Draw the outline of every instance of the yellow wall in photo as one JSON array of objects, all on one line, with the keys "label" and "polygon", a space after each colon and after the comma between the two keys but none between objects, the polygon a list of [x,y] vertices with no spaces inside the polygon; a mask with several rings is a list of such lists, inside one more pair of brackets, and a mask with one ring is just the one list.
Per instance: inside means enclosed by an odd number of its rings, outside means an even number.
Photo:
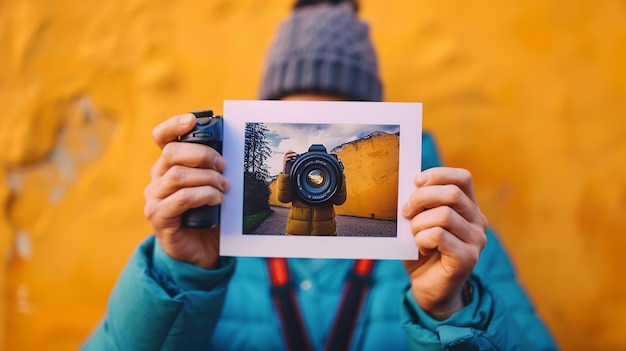
[{"label": "yellow wall in photo", "polygon": [[[7,0],[0,3],[0,248],[3,259],[0,268],[0,350],[76,350],[104,313],[108,295],[131,252],[152,230],[143,216],[143,189],[150,179],[150,169],[160,152],[151,139],[151,128],[169,116],[211,108],[221,114],[223,99],[255,99],[265,52],[277,24],[290,10],[291,1],[240,0],[236,1],[59,0],[55,1]],[[479,203],[516,263],[519,278],[563,350],[626,350],[626,281],[623,277],[626,218],[626,8],[624,1],[575,1],[531,0],[517,2],[361,0],[361,16],[371,24],[371,34],[378,48],[386,101],[422,101],[424,127],[434,133],[444,164],[472,171]]]}]

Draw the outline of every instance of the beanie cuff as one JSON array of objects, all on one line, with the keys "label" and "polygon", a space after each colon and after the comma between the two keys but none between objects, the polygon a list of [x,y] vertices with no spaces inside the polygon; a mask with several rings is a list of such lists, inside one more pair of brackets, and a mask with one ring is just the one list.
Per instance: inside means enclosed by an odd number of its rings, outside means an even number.
[{"label": "beanie cuff", "polygon": [[349,99],[359,101],[382,101],[382,85],[376,72],[371,72],[355,63],[346,63],[344,59],[330,55],[323,57],[318,56],[314,57],[300,56],[293,56],[278,64],[271,65],[266,68],[265,79],[262,84],[259,96],[262,99],[279,99],[287,95],[298,93],[318,93],[336,95]]}]

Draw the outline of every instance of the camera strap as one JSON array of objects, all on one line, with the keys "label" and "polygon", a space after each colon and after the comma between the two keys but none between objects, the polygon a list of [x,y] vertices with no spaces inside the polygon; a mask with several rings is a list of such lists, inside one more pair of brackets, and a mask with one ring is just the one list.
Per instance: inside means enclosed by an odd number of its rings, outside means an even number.
[{"label": "camera strap", "polygon": [[[292,351],[313,350],[310,339],[306,330],[300,309],[297,302],[294,282],[291,278],[286,258],[268,258],[267,264],[270,277],[272,297],[278,314],[280,318],[287,349]],[[372,282],[372,273],[375,260],[357,260],[348,274],[343,292],[327,342],[324,350],[348,350],[359,315]]]}]

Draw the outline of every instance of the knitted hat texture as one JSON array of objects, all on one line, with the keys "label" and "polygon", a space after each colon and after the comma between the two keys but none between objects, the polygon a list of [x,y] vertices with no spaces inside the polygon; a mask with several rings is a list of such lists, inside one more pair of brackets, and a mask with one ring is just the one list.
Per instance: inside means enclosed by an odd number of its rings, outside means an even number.
[{"label": "knitted hat texture", "polygon": [[333,4],[323,3],[313,6],[307,6],[293,10],[292,14],[278,28],[275,39],[268,52],[259,94],[259,99],[279,99],[287,95],[297,93],[322,93],[341,96],[348,99],[362,101],[382,101],[382,85],[379,77],[376,53],[369,37],[369,25],[358,19],[352,6],[348,3]]}]

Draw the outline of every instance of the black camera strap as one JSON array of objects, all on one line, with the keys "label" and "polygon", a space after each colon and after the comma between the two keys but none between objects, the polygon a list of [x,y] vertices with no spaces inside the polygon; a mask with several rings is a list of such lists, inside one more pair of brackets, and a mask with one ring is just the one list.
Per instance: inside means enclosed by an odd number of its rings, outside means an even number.
[{"label": "black camera strap", "polygon": [[[314,350],[305,327],[296,297],[294,283],[290,275],[287,260],[283,258],[269,258],[267,262],[271,285],[271,293],[278,314],[280,318],[287,349],[293,351],[302,351]],[[359,315],[372,282],[372,273],[375,260],[357,260],[348,274],[343,293],[326,345],[324,350],[348,350]]]}]

